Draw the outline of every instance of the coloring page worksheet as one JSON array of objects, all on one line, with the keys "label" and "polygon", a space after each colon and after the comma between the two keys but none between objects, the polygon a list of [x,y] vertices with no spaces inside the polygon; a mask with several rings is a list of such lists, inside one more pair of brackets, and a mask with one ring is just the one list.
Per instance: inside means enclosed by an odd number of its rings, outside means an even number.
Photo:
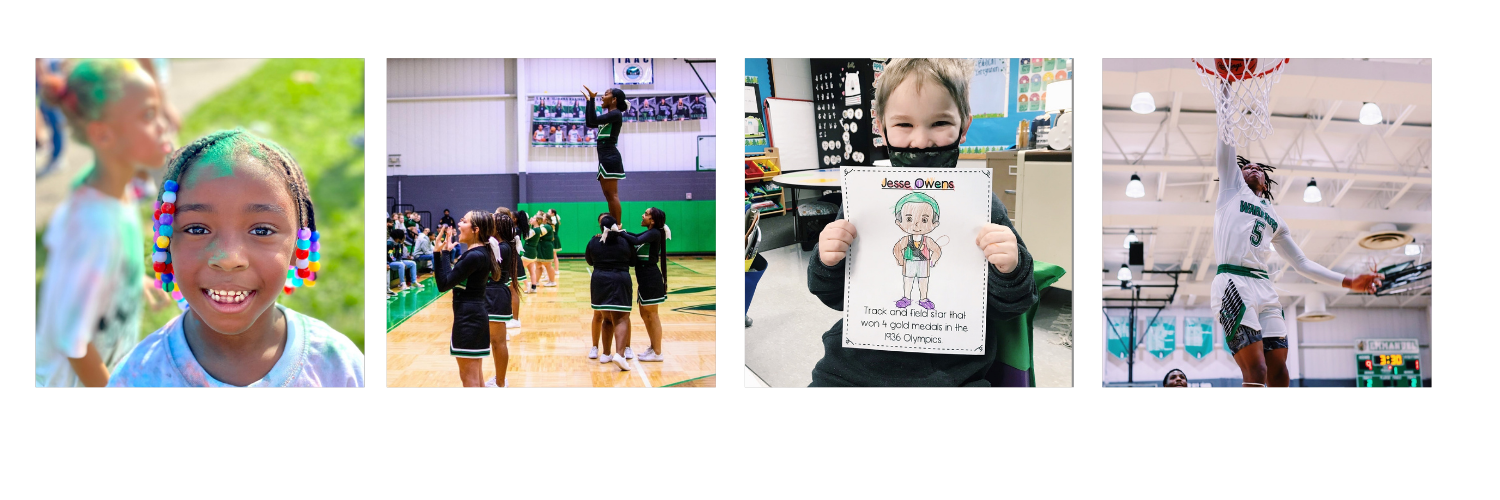
[{"label": "coloring page worksheet", "polygon": [[859,168],[842,168],[845,217],[855,226],[856,236],[846,262],[844,347],[896,351],[984,355],[988,264],[976,242],[981,227],[991,221],[991,173],[989,169],[927,169],[880,167]]}]

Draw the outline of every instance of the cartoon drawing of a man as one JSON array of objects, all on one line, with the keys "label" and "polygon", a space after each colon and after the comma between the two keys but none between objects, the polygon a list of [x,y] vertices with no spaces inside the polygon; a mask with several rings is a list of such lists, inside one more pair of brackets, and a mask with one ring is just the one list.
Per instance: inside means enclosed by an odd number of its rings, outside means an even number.
[{"label": "cartoon drawing of a man", "polygon": [[929,272],[941,257],[942,250],[937,241],[927,236],[938,226],[940,213],[938,203],[929,195],[919,192],[911,192],[896,202],[894,211],[897,225],[907,234],[896,242],[893,248],[893,255],[898,266],[903,267],[903,279],[902,298],[895,303],[898,308],[905,308],[911,305],[910,294],[914,280],[920,294],[918,304],[929,311],[936,307],[928,298]]}]

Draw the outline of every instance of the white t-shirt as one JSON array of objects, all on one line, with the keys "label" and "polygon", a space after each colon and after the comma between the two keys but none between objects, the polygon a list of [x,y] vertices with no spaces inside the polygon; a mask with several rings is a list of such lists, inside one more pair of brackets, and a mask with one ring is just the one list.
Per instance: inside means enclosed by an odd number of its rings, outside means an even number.
[{"label": "white t-shirt", "polygon": [[35,386],[40,387],[60,387],[79,386],[79,381],[68,360],[84,357],[91,342],[108,369],[113,369],[138,342],[144,295],[147,250],[138,213],[130,196],[123,200],[108,196],[88,186],[76,189],[53,215],[44,237],[48,257],[39,294],[36,328],[36,361]]},{"label": "white t-shirt", "polygon": [[[363,355],[351,340],[321,321],[277,304],[286,317],[287,341],[281,357],[267,374],[248,387],[363,387]],[[198,363],[187,343],[182,325],[183,316],[179,315],[163,327],[145,338],[113,372],[109,385],[113,387],[236,387],[215,379]]]}]

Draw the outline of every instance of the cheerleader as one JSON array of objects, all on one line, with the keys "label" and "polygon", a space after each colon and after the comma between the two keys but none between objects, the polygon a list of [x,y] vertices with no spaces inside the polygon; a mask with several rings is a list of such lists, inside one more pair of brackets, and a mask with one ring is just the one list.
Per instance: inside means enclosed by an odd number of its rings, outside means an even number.
[{"label": "cheerleader", "polygon": [[616,146],[622,128],[623,114],[629,107],[625,93],[621,89],[611,88],[602,94],[601,103],[606,112],[597,116],[593,104],[595,98],[601,96],[584,85],[583,93],[586,98],[585,113],[585,125],[590,128],[598,128],[596,143],[599,164],[597,177],[612,217],[617,220],[621,217],[621,206],[618,194],[618,181],[626,178],[622,157]]},{"label": "cheerleader", "polygon": [[[540,238],[535,226],[535,219],[529,217],[525,211],[519,211],[517,219],[526,225],[520,230],[524,235],[521,256],[525,269],[526,276],[539,276],[536,260]],[[527,293],[536,293],[536,280],[530,280],[529,286],[523,290]]]},{"label": "cheerleader", "polygon": [[[595,238],[590,238],[586,247],[585,256],[587,262],[594,269],[591,278],[591,307],[600,319],[602,332],[613,335],[616,347],[627,345],[626,339],[629,323],[629,314],[632,308],[630,299],[631,287],[629,268],[634,258],[630,244],[618,233],[617,222],[613,217],[606,214],[601,216],[599,226],[601,233]],[[623,372],[631,369],[624,355],[610,357],[610,345],[606,342],[600,362],[614,361]]]},{"label": "cheerleader", "polygon": [[[555,271],[559,269],[559,254],[561,249],[560,234],[560,218],[555,209],[549,209],[547,212],[550,218],[552,226],[552,239],[554,251],[551,269]],[[555,285],[560,283],[560,275],[552,276],[552,280]]]},{"label": "cheerleader", "polygon": [[500,269],[496,279],[486,283],[485,292],[489,323],[489,333],[490,343],[493,349],[496,375],[486,383],[486,387],[508,387],[505,377],[508,366],[507,326],[514,318],[514,299],[520,290],[519,281],[513,278],[517,277],[518,256],[512,244],[515,234],[515,223],[509,213],[492,214],[495,221],[493,234],[488,238],[487,244],[496,259]]},{"label": "cheerleader", "polygon": [[[492,355],[486,285],[491,276],[502,276],[500,263],[496,258],[490,245],[481,243],[495,232],[495,217],[490,212],[471,211],[458,222],[459,243],[464,245],[467,250],[451,265],[446,251],[453,246],[447,240],[438,244],[434,279],[440,292],[455,290],[452,298],[454,320],[450,343],[450,354],[457,359],[462,384],[466,387],[480,387],[484,385],[482,374],[482,358]],[[504,366],[505,362],[497,358],[497,366]]]},{"label": "cheerleader", "polygon": [[557,273],[555,265],[555,253],[556,247],[555,228],[546,212],[540,212],[535,216],[537,231],[539,236],[537,260],[537,267],[539,271],[545,271],[547,276],[542,285],[546,287],[556,287]]},{"label": "cheerleader", "polygon": [[670,230],[666,224],[666,215],[658,208],[650,207],[642,214],[641,225],[648,229],[638,234],[624,233],[626,241],[634,248],[634,267],[638,285],[637,299],[640,306],[640,314],[650,339],[650,346],[646,352],[636,357],[627,344],[625,351],[626,359],[635,358],[643,362],[662,362],[662,331],[660,318],[657,312],[658,306],[666,301],[667,269],[665,241],[670,239]]},{"label": "cheerleader", "polygon": [[[517,265],[514,291],[524,291],[528,279],[524,264],[519,256],[523,245],[523,239],[520,234],[524,231],[524,220],[520,218],[520,214],[516,213],[505,207],[498,207],[496,213],[497,220],[502,213],[512,220],[512,233],[509,242],[513,250],[517,252],[516,261],[521,263]],[[521,307],[520,293],[511,293],[512,309],[512,319],[506,322],[507,338],[515,336],[515,331],[521,327]]]}]

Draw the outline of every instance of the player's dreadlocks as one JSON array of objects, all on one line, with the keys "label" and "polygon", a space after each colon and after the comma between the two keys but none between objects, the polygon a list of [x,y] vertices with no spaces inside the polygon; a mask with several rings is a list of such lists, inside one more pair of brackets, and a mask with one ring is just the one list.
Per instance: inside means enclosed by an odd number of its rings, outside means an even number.
[{"label": "player's dreadlocks", "polygon": [[1242,156],[1237,156],[1238,165],[1242,169],[1249,166],[1262,172],[1266,180],[1266,187],[1264,191],[1256,194],[1268,200],[1274,200],[1271,187],[1278,183],[1269,176],[1277,168],[1267,164],[1251,162]]}]

